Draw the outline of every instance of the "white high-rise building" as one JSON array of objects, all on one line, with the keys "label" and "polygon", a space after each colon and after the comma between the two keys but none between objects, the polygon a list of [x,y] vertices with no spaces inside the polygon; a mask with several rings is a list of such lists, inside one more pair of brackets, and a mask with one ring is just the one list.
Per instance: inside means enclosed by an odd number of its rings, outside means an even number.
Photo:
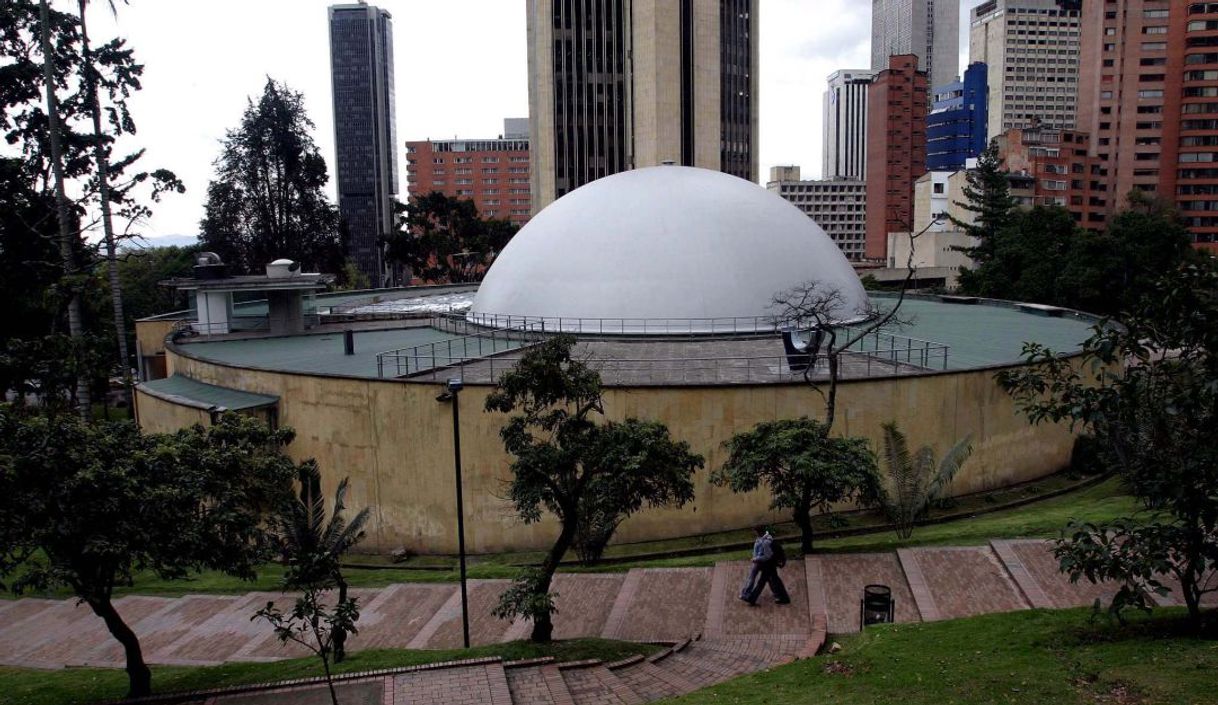
[{"label": "white high-rise building", "polygon": [[987,137],[992,138],[1008,129],[1027,127],[1035,120],[1059,129],[1075,129],[1080,50],[1080,0],[989,0],[971,10],[970,43],[970,61],[986,63],[989,93]]},{"label": "white high-rise building", "polygon": [[945,85],[957,80],[959,69],[959,0],[872,0],[872,69],[878,71],[888,68],[888,56],[914,53],[918,58],[918,68],[927,72],[930,86]]},{"label": "white high-rise building", "polygon": [[866,171],[867,101],[867,89],[876,72],[866,69],[847,69],[834,72],[828,79],[828,88],[824,96],[824,141],[822,178],[827,179],[844,179],[865,180]]}]

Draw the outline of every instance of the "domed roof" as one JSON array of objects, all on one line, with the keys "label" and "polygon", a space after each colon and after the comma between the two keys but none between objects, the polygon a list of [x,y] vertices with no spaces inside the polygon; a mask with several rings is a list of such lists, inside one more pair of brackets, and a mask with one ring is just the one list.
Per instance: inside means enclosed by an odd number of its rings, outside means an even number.
[{"label": "domed roof", "polygon": [[548,330],[623,332],[658,332],[688,329],[697,332],[768,328],[774,294],[811,281],[840,292],[843,306],[835,318],[852,321],[867,309],[867,298],[860,281],[839,249],[816,223],[787,201],[748,181],[716,171],[690,167],[662,166],[621,172],[578,188],[545,208],[520,230],[494,262],[477,292],[468,317],[473,321],[504,328],[520,324],[520,318],[545,320]]}]

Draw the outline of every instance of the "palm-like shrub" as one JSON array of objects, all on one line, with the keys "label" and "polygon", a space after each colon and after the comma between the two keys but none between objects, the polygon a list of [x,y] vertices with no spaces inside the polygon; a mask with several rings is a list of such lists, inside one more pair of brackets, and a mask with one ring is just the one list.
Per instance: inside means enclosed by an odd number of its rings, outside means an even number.
[{"label": "palm-like shrub", "polygon": [[[287,562],[284,583],[285,589],[310,591],[337,589],[337,605],[348,604],[348,585],[342,574],[341,563],[343,556],[365,537],[364,527],[369,517],[369,508],[362,509],[349,522],[343,517],[348,481],[345,477],[336,488],[332,513],[327,520],[324,498],[320,486],[320,473],[315,462],[309,461],[301,464],[299,471],[300,492],[298,500],[289,503],[276,520],[281,550]],[[333,639],[334,662],[341,662],[345,655],[346,630],[337,629]]]},{"label": "palm-like shrub", "polygon": [[883,424],[883,463],[890,487],[883,500],[883,507],[899,538],[906,539],[910,537],[917,522],[926,516],[928,509],[942,494],[972,452],[971,436],[967,436],[952,447],[936,465],[933,449],[925,445],[912,454],[909,450],[907,440],[893,422]]}]

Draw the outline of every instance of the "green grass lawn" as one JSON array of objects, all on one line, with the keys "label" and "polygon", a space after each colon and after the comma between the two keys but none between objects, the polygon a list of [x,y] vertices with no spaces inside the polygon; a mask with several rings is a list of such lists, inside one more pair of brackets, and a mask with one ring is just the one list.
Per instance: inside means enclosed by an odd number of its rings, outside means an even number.
[{"label": "green grass lawn", "polygon": [[[355,652],[335,668],[337,673],[349,673],[478,657],[499,656],[507,660],[552,656],[559,660],[599,659],[613,661],[637,654],[649,655],[661,649],[651,645],[595,639],[560,641],[544,647],[523,641],[472,648],[468,650],[374,650]],[[0,705],[70,705],[95,703],[119,698],[126,694],[127,682],[125,671],[114,669],[68,669],[57,671],[40,671],[0,667]],[[154,692],[163,693],[285,680],[323,675],[318,659],[309,658],[270,663],[236,663],[204,668],[152,666]]]},{"label": "green grass lawn", "polygon": [[1161,610],[1153,618],[1135,617],[1124,627],[1091,618],[1090,608],[1061,611],[1026,611],[927,624],[873,627],[864,634],[837,639],[844,648],[839,654],[799,662],[751,675],[668,702],[755,705],[831,704],[836,705],[946,705],[951,703],[990,704],[1194,705],[1218,703],[1218,629],[1211,629],[1206,639],[1193,636],[1181,619],[1182,610]]},{"label": "green grass lawn", "polygon": [[[1055,537],[1071,518],[1100,521],[1132,513],[1137,510],[1134,500],[1123,492],[1115,478],[1101,483],[1020,507],[918,528],[908,541],[900,541],[889,531],[818,541],[816,550],[835,552],[868,552],[892,550],[902,546],[982,544],[993,538]],[[135,575],[134,586],[118,588],[116,594],[178,595],[204,593],[241,593],[253,590],[279,590],[283,567],[267,563],[253,583],[212,572],[202,573],[188,580],[163,581],[148,573]],[[346,573],[351,586],[375,588],[402,582],[450,582],[458,579],[455,569],[422,570],[399,567],[385,567],[379,565],[374,569],[349,569]],[[642,560],[590,568],[569,567],[562,570],[599,572],[622,571],[637,567],[709,566],[718,561],[747,557],[748,550],[671,558]],[[525,554],[474,557],[469,568],[470,578],[513,578],[520,570],[513,565]],[[451,559],[432,557],[415,557],[407,565],[411,567],[451,566]],[[952,510],[961,512],[961,506],[983,509],[987,500],[974,498]],[[38,594],[49,597],[69,597],[65,589]],[[692,539],[679,539],[669,548],[684,547]],[[998,501],[1009,501],[1015,497],[1007,496]],[[859,522],[872,520],[860,517]],[[355,559],[370,562],[371,558]]]}]

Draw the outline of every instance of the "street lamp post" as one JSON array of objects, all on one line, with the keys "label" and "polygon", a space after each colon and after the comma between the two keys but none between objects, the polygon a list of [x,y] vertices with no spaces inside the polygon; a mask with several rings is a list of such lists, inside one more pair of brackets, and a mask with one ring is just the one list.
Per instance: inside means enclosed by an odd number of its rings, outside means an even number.
[{"label": "street lamp post", "polygon": [[461,378],[450,378],[446,384],[446,391],[437,397],[438,401],[451,402],[453,427],[454,462],[456,497],[461,604],[464,648],[470,648],[470,635],[468,605],[466,559],[461,462],[459,410],[459,392],[464,388]]}]

